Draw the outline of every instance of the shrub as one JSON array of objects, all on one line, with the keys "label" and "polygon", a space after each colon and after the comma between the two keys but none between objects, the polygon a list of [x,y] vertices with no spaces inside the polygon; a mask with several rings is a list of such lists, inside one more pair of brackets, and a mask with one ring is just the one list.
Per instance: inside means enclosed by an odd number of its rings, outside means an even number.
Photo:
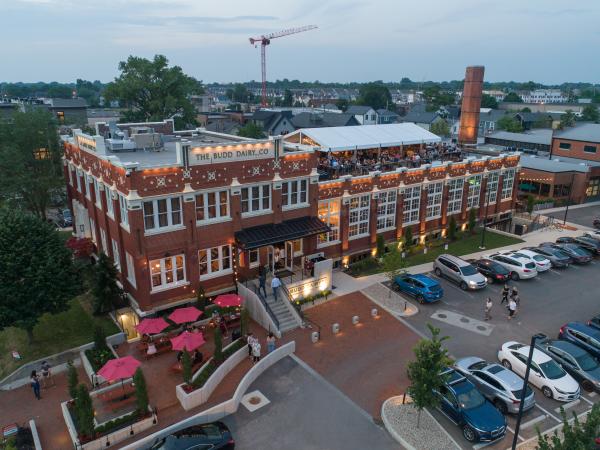
[{"label": "shrub", "polygon": [[376,238],[377,257],[380,258],[384,257],[385,251],[385,242],[384,238],[382,234],[378,234]]},{"label": "shrub", "polygon": [[475,234],[475,229],[477,222],[477,209],[473,208],[469,211],[468,224],[468,228],[471,234]]},{"label": "shrub", "polygon": [[78,378],[78,374],[77,370],[72,361],[68,361],[68,391],[71,398],[75,399],[77,394]]},{"label": "shrub", "polygon": [[404,247],[407,249],[411,247],[412,245],[413,237],[412,233],[412,229],[409,225],[404,231],[404,237],[403,235],[404,241]]},{"label": "shrub", "polygon": [[451,216],[449,222],[447,232],[448,239],[453,242],[456,238],[456,226],[457,228],[456,221],[454,217],[455,216]]},{"label": "shrub", "polygon": [[103,434],[107,434],[129,425],[137,421],[138,417],[137,411],[126,415],[107,422],[95,428],[96,433]]},{"label": "shrub", "polygon": [[93,338],[94,340],[94,348],[97,349],[102,349],[106,347],[107,347],[106,340],[106,336],[104,330],[101,326],[96,326],[94,330]]},{"label": "shrub", "polygon": [[249,312],[246,308],[242,308],[240,316],[240,332],[241,336],[245,336],[248,332],[249,328]]},{"label": "shrub", "polygon": [[133,379],[135,386],[135,392],[136,398],[137,410],[140,415],[145,415],[148,411],[148,406],[149,402],[145,378],[141,369],[142,368],[138,368],[135,373]]},{"label": "shrub", "polygon": [[380,265],[379,261],[372,257],[367,257],[350,265],[348,271],[352,274],[360,274],[369,269]]},{"label": "shrub", "polygon": [[104,347],[99,349],[95,348],[86,350],[85,353],[94,371],[95,372],[99,371],[110,359],[114,359],[115,357],[111,350],[105,345]]},{"label": "shrub", "polygon": [[529,214],[531,215],[534,209],[535,204],[535,200],[534,196],[530,194],[527,198],[527,205],[526,209]]},{"label": "shrub", "polygon": [[222,336],[221,331],[219,326],[217,326],[214,330],[214,352],[213,357],[216,363],[219,364],[223,361],[222,342]]},{"label": "shrub", "polygon": [[182,367],[183,379],[186,384],[190,384],[190,383],[192,376],[192,368],[191,359],[189,354],[187,350],[183,349],[182,362]]},{"label": "shrub", "polygon": [[94,436],[94,414],[92,402],[88,389],[84,384],[79,384],[76,389],[75,404],[75,412],[77,427],[78,430],[81,435],[93,438]]}]

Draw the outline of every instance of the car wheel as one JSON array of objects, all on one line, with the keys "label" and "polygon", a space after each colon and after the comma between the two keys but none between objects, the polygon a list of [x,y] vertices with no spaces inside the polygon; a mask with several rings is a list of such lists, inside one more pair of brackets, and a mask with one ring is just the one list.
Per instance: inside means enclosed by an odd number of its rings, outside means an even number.
[{"label": "car wheel", "polygon": [[477,438],[476,431],[475,433],[474,429],[467,425],[466,424],[463,428],[463,435],[467,441],[471,442],[475,442]]},{"label": "car wheel", "polygon": [[468,286],[466,282],[462,281],[459,286],[463,290],[467,290],[468,288]]},{"label": "car wheel", "polygon": [[542,392],[544,396],[550,399],[554,398],[553,397],[553,394],[551,389],[549,387],[545,386],[542,387]]},{"label": "car wheel", "polygon": [[594,390],[594,385],[588,380],[584,380],[581,384],[583,389],[588,392],[593,392]]},{"label": "car wheel", "polygon": [[511,279],[514,281],[518,281],[520,278],[518,273],[514,272],[512,272],[511,275]]},{"label": "car wheel", "polygon": [[439,268],[435,268],[434,273],[437,275],[435,276],[441,277],[442,273],[440,269]]},{"label": "car wheel", "polygon": [[505,403],[499,399],[496,399],[494,402],[495,407],[504,415],[506,415],[508,411],[508,409]]},{"label": "car wheel", "polygon": [[418,295],[416,298],[417,300],[420,304],[424,304],[425,303],[424,298],[422,295]]},{"label": "car wheel", "polygon": [[508,360],[504,359],[502,362],[502,364],[506,369],[511,370],[512,370],[512,366],[510,362]]}]

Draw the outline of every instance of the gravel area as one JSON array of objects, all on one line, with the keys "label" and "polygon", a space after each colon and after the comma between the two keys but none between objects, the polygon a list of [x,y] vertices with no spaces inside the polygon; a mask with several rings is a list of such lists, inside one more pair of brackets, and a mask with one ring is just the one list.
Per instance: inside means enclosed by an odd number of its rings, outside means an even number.
[{"label": "gravel area", "polygon": [[418,313],[418,308],[405,298],[396,292],[390,289],[381,283],[375,283],[361,290],[361,292],[371,300],[392,315],[402,317],[411,316]]},{"label": "gravel area", "polygon": [[402,404],[403,396],[391,397],[383,403],[382,410],[382,419],[387,429],[396,440],[409,450],[420,450],[424,449],[431,450],[460,450],[460,447],[440,425],[427,410],[422,410],[419,427],[417,429],[417,421],[418,413],[417,409],[413,407],[411,403]]}]

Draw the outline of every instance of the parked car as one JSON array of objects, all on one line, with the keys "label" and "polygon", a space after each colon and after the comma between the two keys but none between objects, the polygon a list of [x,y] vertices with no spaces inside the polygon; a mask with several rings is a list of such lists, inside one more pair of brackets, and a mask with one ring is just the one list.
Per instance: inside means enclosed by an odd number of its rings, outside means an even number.
[{"label": "parked car", "polygon": [[502,283],[510,279],[510,271],[503,266],[496,262],[485,258],[475,260],[468,260],[479,272],[487,278],[488,283]]},{"label": "parked car", "polygon": [[422,304],[427,302],[428,303],[437,301],[443,297],[443,290],[439,282],[431,278],[421,274],[411,275],[413,274],[400,274],[395,279],[395,283],[401,291],[415,297],[417,301]]},{"label": "parked car", "polygon": [[[580,397],[580,391],[578,383],[563,369],[551,358],[543,352],[534,348],[533,353],[530,371],[529,382],[541,390],[546,397],[560,401],[572,401]],[[513,341],[503,344],[498,354],[498,358],[504,367],[513,371],[521,377],[525,376],[526,367],[530,346]]]},{"label": "parked car", "polygon": [[549,247],[557,249],[562,251],[569,255],[572,259],[574,263],[579,264],[585,264],[589,263],[592,259],[592,254],[586,250],[575,244],[558,244],[545,242],[540,245],[542,247]]},{"label": "parked car", "polygon": [[535,263],[535,267],[538,273],[546,272],[550,269],[552,265],[550,260],[544,256],[528,250],[523,249],[521,250],[512,252],[512,256],[517,257],[521,257],[529,259]]},{"label": "parked car", "polygon": [[489,442],[502,438],[506,431],[506,419],[476,388],[473,384],[457,371],[450,368],[442,372],[447,380],[439,392],[433,391],[439,397],[440,403],[439,409],[442,413],[458,426],[462,427],[463,435],[467,441],[472,442],[480,441]]},{"label": "parked car", "polygon": [[435,274],[440,277],[443,276],[457,283],[463,290],[472,289],[481,289],[486,287],[487,283],[486,277],[479,273],[473,265],[455,256],[447,254],[444,254],[437,257],[434,261],[433,265]]},{"label": "parked car", "polygon": [[588,320],[586,324],[591,327],[596,329],[600,330],[600,314],[593,317],[589,320]]},{"label": "parked car", "polygon": [[58,213],[59,225],[64,228],[69,227],[73,225],[72,215],[70,210],[68,209],[63,209]]},{"label": "parked car", "polygon": [[561,268],[566,268],[573,262],[570,256],[561,250],[556,249],[551,247],[526,247],[523,249],[536,253],[545,257],[551,261],[552,267]]},{"label": "parked car", "polygon": [[600,231],[596,230],[591,230],[593,231],[588,231],[584,233],[584,236],[595,239],[596,240],[600,240]]},{"label": "parked car", "polygon": [[578,322],[571,322],[561,326],[558,336],[559,339],[570,341],[589,352],[596,358],[600,358],[600,330]]},{"label": "parked car", "polygon": [[533,278],[538,275],[536,268],[536,264],[528,258],[515,256],[510,253],[505,254],[500,253],[496,253],[488,256],[488,258],[500,264],[511,272],[511,277],[514,281],[521,279],[528,279]]},{"label": "parked car", "polygon": [[[516,414],[519,410],[524,381],[513,372],[496,363],[489,363],[478,357],[467,357],[456,361],[454,367],[459,372],[475,385],[484,396],[489,400],[504,414],[511,413]],[[535,403],[534,394],[531,388],[527,385],[525,401],[523,408],[524,412],[534,407]]]},{"label": "parked car", "polygon": [[150,448],[152,450],[181,450],[212,449],[233,450],[235,447],[235,442],[228,427],[222,422],[211,423],[192,426],[173,433],[155,442]]},{"label": "parked car", "polygon": [[548,354],[551,357],[568,373],[576,380],[580,383],[582,388],[589,392],[596,390],[600,392],[600,365],[596,359],[589,353],[585,350],[569,341],[561,340],[555,340],[547,338],[545,339],[536,341],[536,347]]},{"label": "parked car", "polygon": [[575,237],[571,237],[563,236],[556,239],[556,243],[568,243],[577,245],[582,248],[588,251],[594,255],[598,255],[600,252],[600,242],[590,237],[588,237],[584,236]]}]

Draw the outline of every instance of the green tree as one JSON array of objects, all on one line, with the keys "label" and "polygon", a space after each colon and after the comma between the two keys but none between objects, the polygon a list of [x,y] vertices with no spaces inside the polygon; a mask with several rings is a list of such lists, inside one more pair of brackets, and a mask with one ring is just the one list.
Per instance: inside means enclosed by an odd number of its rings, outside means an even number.
[{"label": "green tree", "polygon": [[72,98],[73,91],[72,87],[66,85],[62,85],[57,83],[48,88],[47,92],[47,96],[53,98]]},{"label": "green tree", "polygon": [[523,101],[521,97],[516,93],[515,92],[511,92],[505,96],[503,100],[504,102],[517,103],[523,103]]},{"label": "green tree", "polygon": [[584,107],[582,111],[581,118],[582,121],[598,122],[600,119],[600,114],[597,107],[594,105],[589,104]]},{"label": "green tree", "polygon": [[250,318],[248,309],[244,307],[241,311],[240,318],[240,335],[243,336],[247,335],[249,331],[249,322]]},{"label": "green tree", "polygon": [[148,412],[148,408],[149,402],[146,381],[143,373],[141,368],[138,368],[134,374],[133,381],[135,386],[136,404],[138,414],[142,415],[146,415]]},{"label": "green tree", "polygon": [[282,106],[286,107],[290,107],[293,106],[294,100],[293,94],[292,93],[289,89],[285,89],[282,104]]},{"label": "green tree", "polygon": [[77,369],[74,365],[72,361],[68,361],[67,369],[68,391],[71,398],[75,399],[77,395],[77,387],[79,383],[78,378],[78,374]]},{"label": "green tree", "polygon": [[185,383],[189,385],[191,383],[192,377],[192,367],[191,358],[188,351],[184,349],[183,351],[182,360],[182,367],[183,379]]},{"label": "green tree", "polygon": [[577,415],[573,412],[573,420],[570,424],[563,408],[561,406],[561,414],[563,419],[562,434],[562,439],[559,437],[558,430],[555,430],[552,435],[542,435],[538,428],[538,443],[537,450],[584,450],[596,448],[595,440],[598,435],[598,430],[600,427],[600,404],[595,403],[587,414],[586,419],[583,423],[578,419]]},{"label": "green tree", "polygon": [[398,251],[397,246],[394,246],[388,254],[384,257],[383,264],[383,270],[387,279],[393,284],[397,276],[404,272],[407,265],[406,259],[403,259],[400,251]]},{"label": "green tree", "polygon": [[405,249],[409,249],[412,245],[413,240],[412,227],[408,226],[404,231],[403,240]]},{"label": "green tree", "polygon": [[430,128],[430,131],[435,134],[441,137],[449,136],[450,132],[450,129],[448,123],[444,120],[438,120],[433,123]]},{"label": "green tree", "polygon": [[52,194],[60,190],[64,185],[61,162],[60,158],[62,154],[58,140],[57,124],[51,114],[41,108],[35,108],[25,112],[16,112],[12,117],[12,121],[0,121],[0,203],[10,204],[11,207],[23,207],[41,218],[46,220],[46,210],[50,203]]},{"label": "green tree", "polygon": [[340,109],[343,113],[344,112],[348,109],[349,105],[349,101],[347,99],[341,98],[336,100],[335,104],[339,110]]},{"label": "green tree", "polygon": [[529,107],[525,107],[521,109],[520,112],[529,113],[533,112],[532,111]]},{"label": "green tree", "polygon": [[376,110],[383,108],[392,108],[393,106],[391,95],[387,87],[383,84],[374,82],[375,83],[367,83],[361,86],[356,104],[360,105],[369,106]]},{"label": "green tree", "polygon": [[202,285],[199,285],[198,289],[197,290],[196,299],[197,307],[200,311],[204,312],[206,308],[206,306],[207,300],[205,295],[205,291]]},{"label": "green tree", "polygon": [[566,110],[564,114],[562,114],[559,126],[561,129],[574,126],[576,119],[576,117],[572,110]]},{"label": "green tree", "polygon": [[69,301],[79,290],[79,277],[73,263],[72,255],[53,226],[32,215],[16,210],[0,209],[0,330],[6,327],[14,326],[26,330],[31,343],[33,339],[33,330],[40,316],[46,313],[54,314],[68,309]]},{"label": "green tree", "polygon": [[101,253],[94,268],[94,273],[92,291],[94,302],[94,314],[102,314],[111,311],[118,303],[122,294],[121,290],[117,285],[117,270],[113,262],[105,253]]},{"label": "green tree", "polygon": [[77,427],[80,434],[92,438],[94,437],[95,429],[93,404],[87,388],[84,384],[79,384],[77,388],[74,407],[77,420]]},{"label": "green tree", "polygon": [[457,225],[454,216],[451,216],[449,220],[448,226],[447,229],[447,236],[450,241],[454,241],[456,238],[456,231]]},{"label": "green tree", "polygon": [[376,245],[377,257],[379,258],[383,258],[385,254],[385,240],[382,234],[378,234],[376,237]]},{"label": "green tree", "polygon": [[475,232],[476,227],[477,223],[477,209],[473,208],[472,207],[469,211],[468,222],[468,228],[471,234],[474,234]]},{"label": "green tree", "polygon": [[454,104],[456,98],[454,92],[444,90],[438,85],[427,86],[423,91],[423,95],[427,104],[427,111],[437,111],[441,106],[445,106]]},{"label": "green tree", "polygon": [[498,107],[498,103],[495,97],[492,96],[487,94],[483,94],[481,100],[481,107],[484,108],[488,108],[497,109]]},{"label": "green tree", "polygon": [[155,55],[153,60],[131,56],[127,60],[119,63],[120,75],[112,82],[107,85],[104,95],[107,100],[118,100],[122,106],[129,108],[121,118],[125,121],[158,121],[169,118],[174,117],[179,127],[195,123],[195,110],[189,98],[190,95],[203,93],[201,82],[185,74],[179,66],[168,67],[168,59],[162,55]]},{"label": "green tree", "polygon": [[222,336],[221,332],[220,327],[216,326],[214,330],[213,338],[214,340],[214,351],[213,356],[214,360],[217,364],[221,363],[223,359],[222,344]]},{"label": "green tree", "polygon": [[527,208],[526,206],[527,211],[530,215],[531,217],[532,211],[533,213],[535,203],[535,199],[533,195],[528,195],[527,200]]},{"label": "green tree", "polygon": [[94,335],[93,333],[94,343],[94,348],[98,350],[105,348],[107,344],[106,343],[106,334],[104,330],[101,326],[96,326],[94,329]]},{"label": "green tree", "polygon": [[523,130],[521,123],[514,117],[510,115],[505,115],[499,119],[498,118],[497,124],[497,128],[501,130],[505,130],[511,132],[522,132]]},{"label": "green tree", "polygon": [[431,408],[438,405],[438,398],[433,391],[440,391],[446,381],[441,374],[452,362],[442,344],[448,337],[439,337],[440,329],[434,327],[430,324],[427,324],[431,334],[431,339],[421,339],[413,350],[415,354],[415,360],[408,363],[407,373],[411,384],[408,388],[408,392],[412,399],[414,405],[418,410],[417,427],[419,427],[421,411],[425,408]]},{"label": "green tree", "polygon": [[239,83],[235,84],[233,88],[226,91],[226,96],[234,102],[241,103],[252,103],[254,99],[254,95],[247,89],[245,85]]},{"label": "green tree", "polygon": [[245,126],[240,128],[238,131],[238,136],[246,137],[250,138],[259,139],[265,138],[265,135],[261,127],[249,121]]}]

